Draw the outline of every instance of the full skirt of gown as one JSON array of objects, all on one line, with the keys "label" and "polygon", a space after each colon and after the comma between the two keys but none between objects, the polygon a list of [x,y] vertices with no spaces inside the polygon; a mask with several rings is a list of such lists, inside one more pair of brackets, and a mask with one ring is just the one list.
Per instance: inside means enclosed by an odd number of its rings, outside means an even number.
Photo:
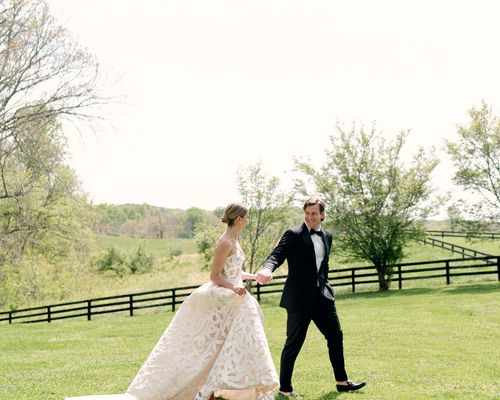
[{"label": "full skirt of gown", "polygon": [[[144,364],[124,394],[114,395],[67,397],[66,400],[74,399],[83,400],[208,400],[212,393],[229,400],[272,400],[279,383],[275,367],[273,363],[263,327],[262,312],[255,298],[249,293],[239,296],[232,291],[209,282],[199,287],[184,301]],[[228,259],[223,273],[231,280],[240,279],[242,259],[233,256],[233,260]]]}]

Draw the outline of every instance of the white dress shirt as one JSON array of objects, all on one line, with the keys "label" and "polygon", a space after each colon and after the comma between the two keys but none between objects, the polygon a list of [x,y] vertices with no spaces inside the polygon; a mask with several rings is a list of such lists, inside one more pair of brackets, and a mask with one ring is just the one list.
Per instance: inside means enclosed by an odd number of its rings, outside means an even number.
[{"label": "white dress shirt", "polygon": [[[310,236],[313,243],[316,257],[316,265],[318,272],[319,270],[322,262],[325,256],[325,248],[323,240],[321,236],[314,234]],[[307,225],[309,232],[311,228],[306,223],[306,227]],[[321,227],[319,227],[319,230],[321,230]]]}]

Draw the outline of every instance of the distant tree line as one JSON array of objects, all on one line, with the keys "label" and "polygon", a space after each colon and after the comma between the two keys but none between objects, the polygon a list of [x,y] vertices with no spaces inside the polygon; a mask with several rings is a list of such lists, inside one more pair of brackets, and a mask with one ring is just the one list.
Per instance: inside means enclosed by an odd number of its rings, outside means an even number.
[{"label": "distant tree line", "polygon": [[147,237],[160,239],[179,238],[189,238],[193,236],[196,226],[202,223],[212,225],[217,225],[217,217],[214,212],[193,207],[186,210],[165,208],[153,206],[146,204],[137,205],[133,204],[114,205],[110,204],[101,204],[94,207],[96,214],[95,222],[93,225],[93,229],[96,234],[105,235],[117,235],[141,237]]}]

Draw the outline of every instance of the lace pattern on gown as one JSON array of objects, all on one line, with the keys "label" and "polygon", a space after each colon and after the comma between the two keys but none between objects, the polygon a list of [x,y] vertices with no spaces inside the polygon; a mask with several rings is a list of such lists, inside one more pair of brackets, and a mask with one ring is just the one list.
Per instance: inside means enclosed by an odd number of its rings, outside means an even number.
[{"label": "lace pattern on gown", "polygon": [[[256,299],[248,293],[239,297],[232,291],[209,282],[196,289],[183,303],[127,391],[128,394],[139,400],[206,400],[214,392],[226,399],[243,400],[251,399],[260,400],[274,399],[273,391],[278,385],[278,378],[270,353],[262,322],[262,313]],[[241,277],[244,254],[240,250],[228,257],[221,275],[226,279],[234,283],[242,283]]]}]

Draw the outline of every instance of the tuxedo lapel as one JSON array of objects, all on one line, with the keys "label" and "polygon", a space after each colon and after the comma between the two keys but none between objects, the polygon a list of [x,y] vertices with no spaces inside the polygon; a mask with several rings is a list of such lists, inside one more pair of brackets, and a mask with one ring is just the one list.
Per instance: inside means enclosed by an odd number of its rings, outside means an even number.
[{"label": "tuxedo lapel", "polygon": [[325,276],[327,275],[325,268],[328,263],[329,254],[330,250],[330,247],[328,243],[327,236],[326,232],[322,229],[323,234],[322,239],[325,249],[325,255],[321,263],[320,269]]},{"label": "tuxedo lapel", "polygon": [[320,230],[323,232],[322,239],[323,243],[325,247],[325,258],[323,259],[326,259],[328,254],[329,254],[330,250],[328,243],[328,241],[326,239],[326,232],[322,229]]},{"label": "tuxedo lapel", "polygon": [[307,226],[304,222],[302,226],[302,228],[301,234],[304,244],[306,252],[307,250],[308,257],[310,260],[311,265],[314,267],[314,271],[317,272],[316,263],[316,256],[312,239]]}]

